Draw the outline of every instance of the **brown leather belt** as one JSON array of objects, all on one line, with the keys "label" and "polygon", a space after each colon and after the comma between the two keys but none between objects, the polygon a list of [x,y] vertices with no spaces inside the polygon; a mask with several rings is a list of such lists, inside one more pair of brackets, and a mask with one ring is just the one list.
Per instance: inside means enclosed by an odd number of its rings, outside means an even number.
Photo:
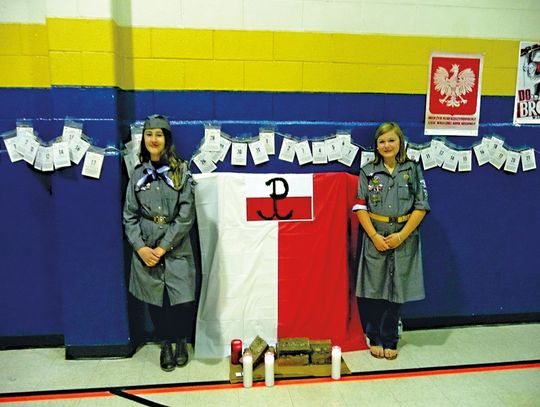
[{"label": "brown leather belt", "polygon": [[384,216],[369,212],[369,217],[373,219],[381,222],[392,223],[403,223],[407,221],[410,218],[411,214],[404,215],[395,217]]}]

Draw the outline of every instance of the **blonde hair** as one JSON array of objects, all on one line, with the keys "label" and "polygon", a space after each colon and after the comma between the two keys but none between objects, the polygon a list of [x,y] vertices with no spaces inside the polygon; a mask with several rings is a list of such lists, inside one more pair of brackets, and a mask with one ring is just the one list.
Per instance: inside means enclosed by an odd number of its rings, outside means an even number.
[{"label": "blonde hair", "polygon": [[394,122],[386,122],[381,124],[378,128],[375,133],[374,140],[374,151],[375,157],[373,161],[374,164],[378,164],[382,161],[382,157],[377,149],[377,141],[379,137],[391,131],[395,132],[399,139],[399,150],[396,156],[396,162],[401,163],[406,162],[408,158],[406,153],[405,144],[405,137],[402,130],[398,124]]}]

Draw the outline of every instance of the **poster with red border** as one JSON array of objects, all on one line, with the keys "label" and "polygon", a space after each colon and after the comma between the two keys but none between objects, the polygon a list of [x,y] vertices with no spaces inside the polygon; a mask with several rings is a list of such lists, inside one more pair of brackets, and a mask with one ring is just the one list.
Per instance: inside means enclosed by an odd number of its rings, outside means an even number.
[{"label": "poster with red border", "polygon": [[520,42],[519,50],[516,88],[513,121],[514,125],[525,124],[540,124],[540,42]]},{"label": "poster with red border", "polygon": [[460,54],[438,53],[433,52],[430,57],[428,90],[427,94],[424,131],[426,135],[461,136],[478,136],[481,90],[481,79],[483,63],[483,56],[479,54]]}]

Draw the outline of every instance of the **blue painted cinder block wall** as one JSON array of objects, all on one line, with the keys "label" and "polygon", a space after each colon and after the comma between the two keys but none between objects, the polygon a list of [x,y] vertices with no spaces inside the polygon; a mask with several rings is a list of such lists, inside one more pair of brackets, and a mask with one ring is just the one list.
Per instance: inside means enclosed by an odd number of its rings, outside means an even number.
[{"label": "blue painted cinder block wall", "polygon": [[[0,287],[0,337],[63,335],[67,346],[122,346],[130,343],[128,319],[125,251],[121,223],[121,209],[127,175],[119,154],[106,156],[100,181],[81,176],[82,164],[50,173],[35,171],[23,162],[11,163],[3,145],[0,154],[0,183],[3,220],[1,239],[4,283]],[[17,118],[30,118],[43,141],[49,141],[60,135],[66,116],[82,121],[85,132],[97,146],[118,146],[129,139],[129,124],[157,111],[170,117],[179,154],[190,158],[203,136],[205,123],[220,123],[223,131],[234,137],[255,136],[262,125],[274,125],[278,132],[311,139],[327,136],[340,129],[351,129],[353,140],[362,147],[371,147],[374,130],[381,121],[399,121],[411,143],[430,141],[423,133],[425,95],[243,92],[185,91],[124,91],[114,88],[56,88],[47,89],[1,89],[0,100],[4,101],[0,114],[0,132],[14,129]],[[404,318],[425,318],[487,316],[536,313],[540,311],[540,282],[533,248],[540,225],[537,206],[539,200],[540,170],[510,174],[497,170],[489,164],[478,167],[474,161],[472,173],[452,173],[439,168],[425,172],[432,210],[422,225],[427,299],[405,305]],[[531,126],[514,127],[508,122],[512,115],[512,97],[482,97],[480,136],[495,134],[502,136],[511,147],[528,146],[540,150],[538,129]],[[218,166],[218,171],[283,172],[358,171],[358,157],[351,168],[335,163],[323,166],[281,162],[276,155],[263,165],[238,168],[230,165],[229,158]],[[450,142],[469,148],[481,137],[451,137]],[[278,152],[282,140],[277,137]]]}]

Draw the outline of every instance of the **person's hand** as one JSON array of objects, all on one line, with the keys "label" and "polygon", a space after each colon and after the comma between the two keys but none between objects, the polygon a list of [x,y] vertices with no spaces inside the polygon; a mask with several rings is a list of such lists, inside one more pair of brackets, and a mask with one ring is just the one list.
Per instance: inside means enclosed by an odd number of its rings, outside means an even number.
[{"label": "person's hand", "polygon": [[389,249],[390,249],[390,247],[383,236],[379,234],[374,235],[371,240],[378,251],[383,252]]},{"label": "person's hand", "polygon": [[149,247],[145,246],[136,251],[140,257],[143,261],[148,267],[152,267],[156,266],[160,259],[160,258],[161,257],[156,254],[155,250]]},{"label": "person's hand", "polygon": [[166,250],[159,246],[154,249],[154,253],[161,258],[162,256],[166,254]]},{"label": "person's hand", "polygon": [[399,233],[394,233],[384,237],[384,239],[389,248],[394,249],[401,245],[402,243],[402,239]]}]

